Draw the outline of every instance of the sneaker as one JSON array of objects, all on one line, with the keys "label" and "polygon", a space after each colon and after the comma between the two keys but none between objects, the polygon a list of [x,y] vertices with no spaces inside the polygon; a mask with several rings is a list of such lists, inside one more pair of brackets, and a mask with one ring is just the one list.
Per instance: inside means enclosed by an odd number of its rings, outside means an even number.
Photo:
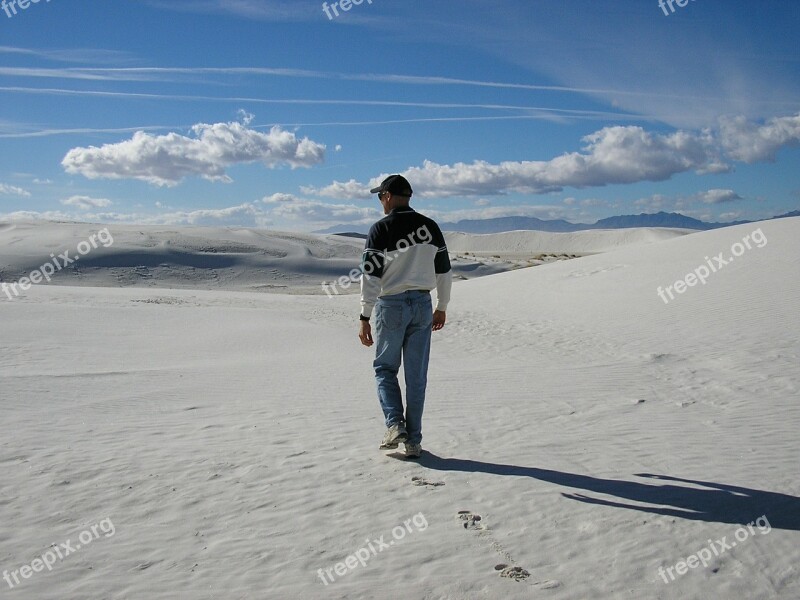
[{"label": "sneaker", "polygon": [[380,449],[396,449],[400,443],[405,442],[407,438],[407,431],[404,423],[400,422],[389,427],[380,446]]},{"label": "sneaker", "polygon": [[422,450],[421,444],[405,443],[405,458],[420,458]]}]

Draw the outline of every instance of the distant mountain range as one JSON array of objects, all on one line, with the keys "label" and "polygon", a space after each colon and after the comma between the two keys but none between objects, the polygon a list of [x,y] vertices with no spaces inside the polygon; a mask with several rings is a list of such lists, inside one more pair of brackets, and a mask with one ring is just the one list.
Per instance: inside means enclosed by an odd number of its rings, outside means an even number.
[{"label": "distant mountain range", "polygon": [[[533,230],[549,232],[571,232],[598,229],[615,229],[649,227],[675,228],[701,230],[708,230],[748,223],[753,221],[740,221],[723,223],[707,222],[676,213],[657,212],[653,214],[625,215],[610,217],[599,220],[593,224],[570,223],[564,220],[544,220],[533,217],[518,216],[514,217],[505,217],[477,220],[463,220],[456,222],[440,222],[441,230],[480,234],[522,230]],[[350,235],[362,235],[368,232],[368,226],[338,225],[315,233],[346,233]],[[800,216],[800,210],[773,217],[773,219]]]}]

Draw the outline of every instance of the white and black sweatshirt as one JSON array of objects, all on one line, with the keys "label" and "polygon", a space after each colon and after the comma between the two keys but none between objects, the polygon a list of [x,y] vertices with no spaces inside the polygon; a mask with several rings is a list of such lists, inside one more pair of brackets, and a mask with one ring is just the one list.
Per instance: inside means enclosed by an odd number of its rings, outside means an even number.
[{"label": "white and black sweatshirt", "polygon": [[398,207],[371,227],[361,260],[361,315],[369,318],[378,297],[397,294],[410,290],[437,290],[436,310],[446,311],[450,298],[452,282],[451,266],[444,236],[436,222],[408,207]]}]

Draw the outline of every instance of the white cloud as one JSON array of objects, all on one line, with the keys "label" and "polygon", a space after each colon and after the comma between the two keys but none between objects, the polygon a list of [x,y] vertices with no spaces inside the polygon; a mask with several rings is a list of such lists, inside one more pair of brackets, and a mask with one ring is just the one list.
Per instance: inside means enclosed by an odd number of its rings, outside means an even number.
[{"label": "white cloud", "polygon": [[372,223],[384,215],[375,208],[369,208],[362,206],[346,204],[331,204],[313,200],[307,200],[299,198],[293,198],[292,200],[275,202],[269,213],[273,218],[291,221],[302,221],[318,225],[327,224],[350,223]]},{"label": "white cloud", "polygon": [[0,195],[13,195],[25,197],[29,197],[32,195],[28,191],[22,188],[2,183],[0,183]]},{"label": "white cloud", "polygon": [[110,200],[102,198],[97,199],[86,196],[76,195],[60,201],[63,205],[76,207],[82,210],[90,210],[96,208],[104,208],[113,204]]},{"label": "white cloud", "polygon": [[409,169],[404,173],[423,197],[487,194],[519,193],[536,194],[561,191],[565,187],[583,188],[644,181],[663,181],[678,173],[694,170],[700,172],[717,172],[725,170],[707,139],[683,132],[664,135],[650,133],[637,126],[605,128],[584,138],[586,145],[583,152],[568,153],[548,161],[503,162],[496,165],[477,160],[471,164],[440,165],[426,160],[422,166]]},{"label": "white cloud", "polygon": [[231,182],[225,170],[234,164],[261,162],[269,168],[284,164],[293,168],[313,166],[324,161],[325,146],[307,138],[299,139],[292,133],[274,126],[267,135],[251,129],[240,123],[198,124],[192,127],[193,138],[173,133],[156,136],[138,130],[130,140],[98,147],[70,149],[61,164],[69,174],[80,174],[91,179],[136,179],[162,186],[175,186],[188,176],[197,175],[211,181]]},{"label": "white cloud", "polygon": [[273,204],[281,202],[293,202],[301,200],[295,196],[291,194],[281,193],[275,193],[271,195],[264,197],[261,201],[266,204]]},{"label": "white cloud", "polygon": [[[562,191],[566,187],[583,188],[648,181],[663,181],[682,173],[693,171],[699,174],[715,174],[729,172],[732,168],[725,159],[750,163],[774,160],[777,152],[782,148],[800,145],[800,114],[773,119],[762,125],[749,122],[743,117],[720,120],[719,131],[705,130],[699,132],[679,131],[667,134],[649,132],[638,126],[614,126],[604,128],[583,138],[585,145],[582,151],[567,153],[546,161],[508,161],[495,164],[480,160],[470,163],[438,164],[427,159],[421,166],[408,168],[402,174],[411,181],[418,197],[478,196],[514,193],[539,194]],[[304,192],[339,199],[367,198],[369,188],[378,184],[389,173],[384,173],[364,184],[352,179],[346,182],[336,181],[322,188],[303,188]],[[700,200],[706,203],[716,203],[740,199],[722,191],[709,190]]]},{"label": "white cloud", "polygon": [[740,195],[733,190],[729,189],[712,189],[698,194],[697,197],[700,201],[706,204],[717,204],[735,201],[744,199]]},{"label": "white cloud", "polygon": [[[316,188],[308,186],[301,187],[301,190],[304,194],[321,196],[343,200],[354,199],[364,199],[370,196],[369,191],[374,186],[362,184],[353,179],[346,182],[341,182],[335,181],[331,184],[323,188]],[[375,186],[383,179],[381,178]]]},{"label": "white cloud", "polygon": [[750,164],[758,162],[774,162],[777,152],[782,148],[800,145],[800,113],[793,116],[774,118],[762,125],[747,121],[744,117],[726,118],[720,120],[720,134],[721,142],[727,154],[732,158]]},{"label": "white cloud", "polygon": [[[439,164],[426,160],[421,167],[412,167],[402,173],[411,181],[418,197],[433,197],[494,195],[510,193],[539,194],[562,191],[565,187],[583,188],[648,181],[662,181],[682,172],[717,173],[728,171],[730,166],[723,164],[710,133],[695,134],[681,131],[665,135],[648,132],[637,126],[614,126],[604,128],[582,139],[586,144],[582,152],[567,153],[548,161],[508,161],[495,164],[479,160],[472,163]],[[303,190],[327,197],[346,198],[366,197],[371,186],[376,185],[389,174],[381,174],[366,185],[353,180],[344,183],[336,182],[321,189],[307,188]]]},{"label": "white cloud", "polygon": [[588,198],[580,201],[580,205],[585,208],[603,206],[608,206],[608,201],[604,200],[592,198]]},{"label": "white cloud", "polygon": [[229,226],[254,227],[265,227],[273,224],[263,210],[251,203],[244,203],[237,206],[215,209],[203,209],[192,211],[176,211],[157,214],[115,213],[111,212],[95,213],[84,213],[81,218],[96,222],[113,223],[206,226],[210,227]]},{"label": "white cloud", "polygon": [[170,224],[183,224],[199,226],[218,226],[222,225],[251,226],[266,226],[272,224],[262,210],[250,203],[244,203],[237,206],[220,209],[206,209],[186,212],[180,211],[163,214],[158,217],[159,221]]},{"label": "white cloud", "polygon": [[74,220],[72,216],[60,211],[48,211],[44,212],[30,211],[17,211],[10,213],[0,214],[0,219],[11,221],[30,221],[37,220],[66,221],[70,221]]},{"label": "white cloud", "polygon": [[242,124],[246,126],[249,126],[255,118],[255,115],[243,109],[239,109],[237,112],[237,115]]}]

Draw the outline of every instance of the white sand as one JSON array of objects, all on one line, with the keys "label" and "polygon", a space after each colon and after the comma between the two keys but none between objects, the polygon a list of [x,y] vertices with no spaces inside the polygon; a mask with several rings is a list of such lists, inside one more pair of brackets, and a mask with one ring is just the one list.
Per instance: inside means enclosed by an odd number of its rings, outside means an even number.
[{"label": "white sand", "polygon": [[565,233],[557,233],[524,230],[492,234],[470,234],[459,232],[444,232],[450,252],[501,252],[505,254],[518,253],[593,253],[604,252],[626,246],[654,243],[693,233],[694,230],[662,228],[630,228],[628,229],[593,230]]},{"label": "white sand", "polygon": [[[11,590],[1,579],[2,598],[265,598],[564,599],[587,598],[800,598],[800,483],[797,479],[799,362],[800,217],[682,236],[657,243],[625,246],[607,253],[456,283],[446,329],[435,334],[424,432],[427,454],[417,463],[397,460],[376,449],[383,432],[371,369],[372,353],[357,340],[357,296],[268,294],[243,291],[106,287],[115,276],[100,262],[84,270],[80,287],[39,285],[12,301],[0,295],[0,523],[0,571],[15,571],[60,544],[105,519],[114,523],[114,536],[101,537]],[[0,228],[0,270],[74,247],[88,231],[77,224],[71,238],[59,226]],[[671,284],[757,228],[769,239],[665,306],[655,288]],[[752,530],[747,539],[666,585],[657,572],[699,551],[765,514],[772,531]],[[317,576],[374,539],[392,540],[392,529],[422,512],[427,528],[408,523],[412,533],[326,586]],[[284,250],[302,274],[328,264],[303,251],[297,234]],[[142,253],[154,229],[112,227],[120,252],[140,230]],[[180,229],[169,235],[188,257],[203,252],[189,242],[201,233]],[[517,565],[531,573],[523,582],[500,577],[496,564]],[[231,241],[271,247],[278,242],[241,229]],[[343,265],[357,256],[363,242],[340,240]],[[163,272],[157,286],[189,286]],[[246,289],[260,279],[235,270]],[[481,521],[460,521],[458,511],[473,511]]]}]

